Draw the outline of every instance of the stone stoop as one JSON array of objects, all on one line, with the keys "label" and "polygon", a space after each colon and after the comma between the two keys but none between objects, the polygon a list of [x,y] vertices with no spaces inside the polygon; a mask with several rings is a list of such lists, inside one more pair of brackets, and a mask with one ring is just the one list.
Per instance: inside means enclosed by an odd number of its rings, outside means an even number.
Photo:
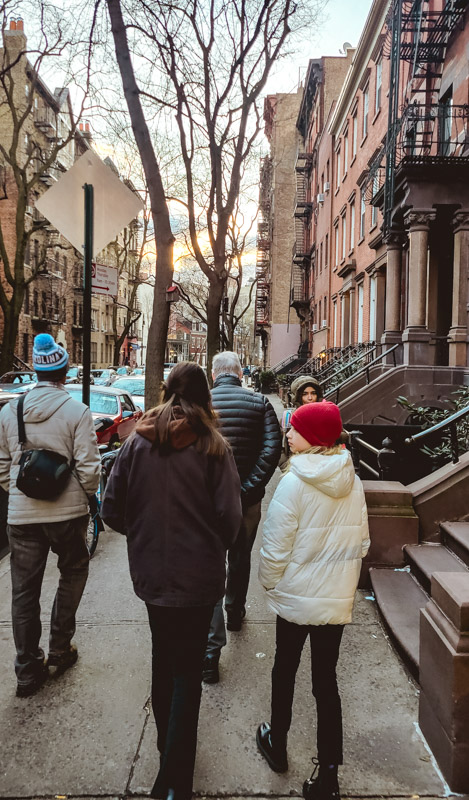
[{"label": "stone stoop", "polygon": [[469,522],[445,522],[440,525],[442,544],[433,543],[411,544],[403,546],[405,567],[397,569],[382,569],[371,566],[369,572],[372,588],[383,620],[398,651],[412,675],[418,680],[419,674],[419,647],[420,609],[424,608],[430,599],[432,575],[437,572],[469,572]]},{"label": "stone stoop", "polygon": [[451,789],[457,792],[469,793],[469,522],[445,522],[440,524],[441,544],[430,542],[406,545],[403,550],[406,566],[398,569],[369,568],[371,583],[382,618],[395,646],[411,673],[420,684],[419,721],[421,729],[428,742]]}]

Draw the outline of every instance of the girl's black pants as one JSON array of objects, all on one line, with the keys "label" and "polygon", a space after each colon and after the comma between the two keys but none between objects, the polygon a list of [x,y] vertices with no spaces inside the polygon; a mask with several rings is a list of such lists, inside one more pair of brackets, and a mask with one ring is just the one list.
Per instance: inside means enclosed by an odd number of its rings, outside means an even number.
[{"label": "girl's black pants", "polygon": [[312,691],[316,701],[317,713],[317,750],[319,763],[340,765],[343,761],[342,742],[342,721],[341,704],[336,677],[336,668],[344,625],[297,625],[277,616],[276,631],[276,652],[272,675],[271,720],[272,741],[281,740],[287,735],[291,724],[295,679],[305,641],[309,635],[311,651]]},{"label": "girl's black pants", "polygon": [[152,637],[152,706],[158,734],[157,744],[161,755],[160,768],[151,796],[166,798],[170,788],[174,790],[176,800],[189,800],[192,795],[192,784],[195,762],[203,661],[214,606],[194,607],[166,607],[147,604],[147,608]]}]

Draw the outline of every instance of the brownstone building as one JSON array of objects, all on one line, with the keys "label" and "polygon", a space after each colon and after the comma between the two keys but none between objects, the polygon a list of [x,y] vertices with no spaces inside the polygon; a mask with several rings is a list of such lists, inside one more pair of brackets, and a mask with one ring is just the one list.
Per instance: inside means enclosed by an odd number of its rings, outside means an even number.
[{"label": "brownstone building", "polygon": [[[269,259],[271,294],[276,281],[290,273],[290,309],[294,309],[299,326],[292,326],[297,338],[290,357],[306,351],[310,359],[353,344],[376,342],[385,349],[399,343],[398,358],[407,364],[465,366],[469,363],[467,320],[467,273],[469,192],[468,31],[466,2],[374,0],[356,51],[348,49],[342,58],[321,58],[309,63],[300,110],[294,126],[301,137],[296,162],[295,243],[291,268]],[[275,236],[287,224],[274,213],[264,215],[259,231],[260,253],[274,247]],[[272,311],[256,329],[263,337],[273,324]],[[275,121],[285,129],[281,135],[293,137],[293,120]],[[281,360],[272,352],[271,365]]]}]

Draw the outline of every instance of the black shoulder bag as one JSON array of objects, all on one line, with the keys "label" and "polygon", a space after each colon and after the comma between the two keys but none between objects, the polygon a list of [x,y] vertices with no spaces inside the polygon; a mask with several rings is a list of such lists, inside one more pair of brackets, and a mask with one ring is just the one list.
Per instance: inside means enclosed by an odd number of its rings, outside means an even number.
[{"label": "black shoulder bag", "polygon": [[26,436],[23,415],[23,408],[26,394],[22,394],[19,400],[17,408],[18,437],[22,452],[16,484],[17,488],[27,496],[35,499],[50,500],[60,495],[64,490],[72,474],[72,468],[69,464],[66,457],[56,452],[45,449],[37,449],[25,450]]}]

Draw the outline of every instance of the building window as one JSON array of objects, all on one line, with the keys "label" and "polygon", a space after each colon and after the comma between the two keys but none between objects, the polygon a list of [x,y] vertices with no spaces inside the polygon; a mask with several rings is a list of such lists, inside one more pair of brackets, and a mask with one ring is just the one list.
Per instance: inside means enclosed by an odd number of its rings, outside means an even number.
[{"label": "building window", "polygon": [[355,224],[355,203],[353,202],[350,206],[350,251],[354,250],[354,244],[355,244],[354,240]]},{"label": "building window", "polygon": [[322,327],[322,316],[321,312],[322,308],[322,302],[320,299],[319,304],[318,323],[318,328]]},{"label": "building window", "polygon": [[33,316],[38,317],[39,315],[39,295],[38,290],[34,290],[33,297]]},{"label": "building window", "polygon": [[[372,206],[371,223],[371,227],[373,228],[377,225],[378,213],[378,209],[376,206]],[[372,194],[373,198],[377,193],[379,188],[379,176],[380,175],[376,174],[373,179],[372,186]]]},{"label": "building window", "polygon": [[365,234],[365,224],[366,210],[365,193],[362,187],[360,194],[360,240],[364,238]]},{"label": "building window", "polygon": [[344,260],[346,255],[346,216],[347,215],[343,214],[342,219],[342,253],[341,257],[343,261]]},{"label": "building window", "polygon": [[67,278],[67,271],[68,261],[66,256],[64,254],[63,259],[63,268],[62,272],[64,280],[68,279]]},{"label": "building window", "polygon": [[320,255],[319,259],[320,271],[322,271],[323,261],[323,244],[321,241],[320,245],[320,249],[319,251]]},{"label": "building window", "polygon": [[336,347],[337,345],[337,340],[338,322],[337,303],[338,302],[334,301],[333,306],[333,346]]},{"label": "building window", "polygon": [[337,224],[335,227],[335,267],[339,266],[338,265],[339,253],[339,229]]},{"label": "building window", "polygon": [[369,324],[370,328],[369,333],[369,339],[374,341],[376,337],[376,279],[374,276],[370,281],[370,299],[369,320]]},{"label": "building window", "polygon": [[375,97],[375,113],[377,113],[381,106],[382,77],[382,58],[380,58],[376,65],[376,74]]},{"label": "building window", "polygon": [[324,267],[326,268],[328,265],[328,261],[329,241],[329,237],[327,233],[325,238],[324,259]]},{"label": "building window", "polygon": [[41,315],[43,319],[47,318],[47,296],[45,291],[41,291]]},{"label": "building window", "polygon": [[358,120],[356,112],[352,122],[352,160],[355,159],[357,151],[358,125]]},{"label": "building window", "polygon": [[368,128],[369,99],[369,85],[363,90],[363,119],[362,136],[362,140],[367,136]]},{"label": "building window", "polygon": [[357,342],[363,342],[363,322],[364,300],[364,288],[362,282],[358,287],[358,321]]},{"label": "building window", "polygon": [[26,362],[30,361],[29,360],[29,333],[24,333],[23,336],[23,360]]},{"label": "building window", "polygon": [[30,314],[30,302],[29,285],[26,285],[25,289],[24,298],[24,313],[28,315]]},{"label": "building window", "polygon": [[336,165],[337,169],[336,182],[336,188],[338,189],[340,185],[341,175],[341,155],[340,146],[336,154]]},{"label": "building window", "polygon": [[344,154],[343,175],[344,179],[347,173],[348,166],[349,148],[349,138],[348,140],[349,135],[348,128],[346,132],[344,135]]}]

